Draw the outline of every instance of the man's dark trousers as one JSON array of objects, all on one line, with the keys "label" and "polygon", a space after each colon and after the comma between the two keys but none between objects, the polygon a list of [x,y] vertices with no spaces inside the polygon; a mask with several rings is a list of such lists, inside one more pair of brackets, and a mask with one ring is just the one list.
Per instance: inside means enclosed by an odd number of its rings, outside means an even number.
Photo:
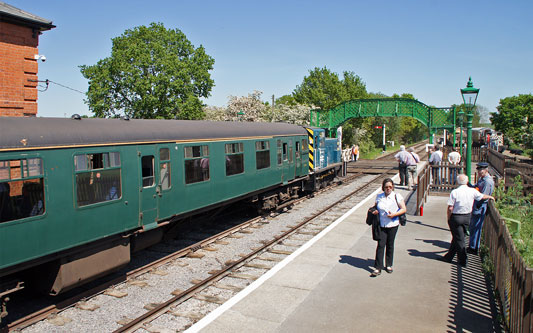
[{"label": "man's dark trousers", "polygon": [[407,164],[401,163],[399,163],[399,167],[400,183],[401,186],[406,185],[408,185],[407,166]]},{"label": "man's dark trousers", "polygon": [[452,214],[448,223],[450,230],[452,234],[452,239],[450,247],[448,253],[444,257],[446,260],[451,262],[457,252],[458,257],[458,261],[460,265],[466,265],[466,261],[467,257],[465,245],[465,231],[469,226],[471,214]]}]

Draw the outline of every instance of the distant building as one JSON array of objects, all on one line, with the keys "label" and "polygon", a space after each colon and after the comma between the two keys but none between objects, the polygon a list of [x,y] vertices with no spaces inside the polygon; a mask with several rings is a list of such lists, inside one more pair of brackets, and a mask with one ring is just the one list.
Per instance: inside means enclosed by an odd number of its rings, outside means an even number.
[{"label": "distant building", "polygon": [[38,59],[39,55],[38,50],[39,36],[42,32],[55,28],[51,21],[27,12],[0,1],[0,116],[37,116],[37,102],[38,94],[37,87]]}]

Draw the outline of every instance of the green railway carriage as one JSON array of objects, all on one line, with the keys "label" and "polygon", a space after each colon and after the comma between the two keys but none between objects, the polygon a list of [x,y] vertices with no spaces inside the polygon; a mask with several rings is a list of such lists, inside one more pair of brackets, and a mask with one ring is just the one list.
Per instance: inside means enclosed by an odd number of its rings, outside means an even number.
[{"label": "green railway carriage", "polygon": [[304,183],[309,177],[308,132],[301,126],[278,123],[251,123],[163,120],[31,118],[6,118],[0,119],[0,294],[20,289],[27,276],[37,277],[51,293],[59,293],[125,265],[133,250],[152,244],[161,238],[165,228],[180,217],[235,200],[246,199],[257,204],[259,209],[275,207],[305,187]]}]

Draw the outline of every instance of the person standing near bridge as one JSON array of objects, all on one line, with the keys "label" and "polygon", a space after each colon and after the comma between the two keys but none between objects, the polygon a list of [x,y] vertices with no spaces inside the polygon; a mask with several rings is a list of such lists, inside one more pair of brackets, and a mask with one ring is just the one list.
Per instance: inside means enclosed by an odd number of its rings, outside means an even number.
[{"label": "person standing near bridge", "polygon": [[[416,154],[414,147],[410,147],[409,150],[409,154],[410,156],[407,162],[407,170],[412,179],[412,188],[415,189],[417,184],[417,163],[421,162],[420,161],[420,158],[418,154]],[[409,185],[409,182],[406,184]]]},{"label": "person standing near bridge", "polygon": [[[452,151],[448,155],[448,161],[452,166],[456,166],[460,163],[461,159],[461,156],[458,151],[457,147],[454,147]],[[457,173],[457,168],[453,167],[451,168],[450,169],[450,175],[451,179],[449,181],[450,184],[456,184],[456,179],[458,172]]]},{"label": "person standing near bridge", "polygon": [[404,145],[400,145],[400,151],[394,156],[396,160],[397,160],[399,164],[399,168],[400,186],[408,185],[407,168],[408,158],[409,160],[410,155],[409,153],[405,151],[405,147]]},{"label": "person standing near bridge", "polygon": [[452,236],[452,240],[447,254],[440,258],[440,260],[451,263],[455,255],[458,254],[458,264],[466,268],[467,260],[467,256],[465,248],[465,231],[469,224],[471,216],[474,200],[482,200],[494,199],[492,196],[483,194],[467,185],[468,179],[466,175],[461,174],[457,176],[457,180],[459,187],[453,190],[451,193],[447,203],[447,217],[448,223]]},{"label": "person standing near bridge", "polygon": [[[375,268],[370,276],[375,277],[381,274],[382,269],[385,269],[388,274],[392,273],[394,250],[394,244],[399,225],[399,216],[407,212],[403,197],[398,193],[394,193],[394,184],[391,178],[386,178],[382,184],[383,193],[377,195],[376,200],[376,210],[372,213],[376,215],[379,214],[380,222],[380,235],[376,249],[375,262]],[[384,253],[385,255],[385,266],[383,262]]]},{"label": "person standing near bridge", "polygon": [[440,168],[434,166],[438,165],[437,166],[441,164],[443,155],[440,149],[439,145],[435,145],[434,150],[431,154],[429,160],[428,159],[429,164],[433,166],[432,169],[433,183],[435,184],[439,184],[441,183],[440,172]]},{"label": "person standing near bridge", "polygon": [[[480,244],[481,232],[488,205],[488,200],[484,199],[480,200],[476,200],[473,206],[472,215],[469,228],[470,236],[467,252],[473,254],[478,254]],[[467,184],[471,187],[476,188],[479,192],[491,196],[494,190],[494,182],[488,171],[488,163],[484,162],[477,163],[478,182],[475,185]]]}]

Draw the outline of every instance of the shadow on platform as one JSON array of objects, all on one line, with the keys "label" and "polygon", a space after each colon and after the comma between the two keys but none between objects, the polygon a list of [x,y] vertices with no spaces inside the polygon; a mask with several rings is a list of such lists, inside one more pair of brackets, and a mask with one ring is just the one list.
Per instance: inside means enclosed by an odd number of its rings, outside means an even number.
[{"label": "shadow on platform", "polygon": [[478,256],[468,255],[468,266],[464,268],[453,263],[451,265],[450,296],[447,332],[504,332],[498,321],[498,311],[494,297],[494,294],[490,280],[483,275],[481,265],[481,261]]}]

